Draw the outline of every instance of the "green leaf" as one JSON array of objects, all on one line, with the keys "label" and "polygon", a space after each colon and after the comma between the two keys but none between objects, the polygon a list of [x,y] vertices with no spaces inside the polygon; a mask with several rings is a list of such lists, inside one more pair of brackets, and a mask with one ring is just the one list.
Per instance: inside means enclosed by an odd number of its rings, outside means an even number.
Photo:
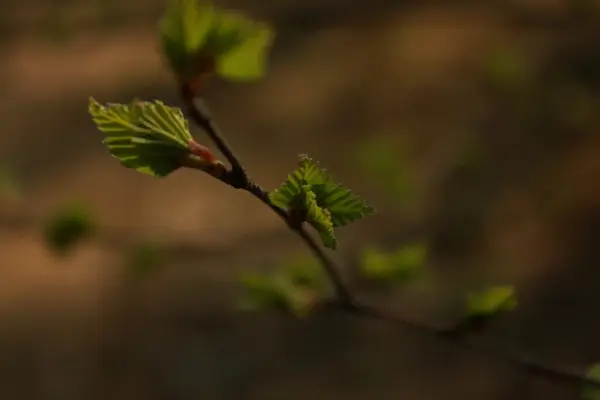
[{"label": "green leaf", "polygon": [[326,282],[317,262],[303,259],[288,265],[276,272],[267,274],[247,273],[241,276],[241,283],[247,295],[242,299],[240,306],[243,311],[255,311],[267,309],[284,310],[292,313],[300,318],[306,317],[325,292]]},{"label": "green leaf", "polygon": [[334,233],[334,226],[329,211],[318,206],[316,194],[311,189],[310,185],[303,185],[301,194],[299,198],[302,202],[301,206],[295,207],[293,208],[304,210],[306,217],[306,221],[317,230],[324,246],[331,249],[335,249],[337,246],[337,240]]},{"label": "green leaf", "polygon": [[323,184],[331,179],[326,171],[322,169],[307,155],[299,155],[299,167],[287,176],[287,178],[280,187],[269,193],[270,200],[273,204],[283,208],[288,208],[302,192],[304,185],[316,185]]},{"label": "green leaf", "polygon": [[514,288],[510,286],[496,286],[481,291],[468,294],[466,299],[467,305],[467,312],[469,317],[489,317],[501,312],[513,310],[517,305],[517,300]]},{"label": "green leaf", "polygon": [[[354,194],[348,189],[332,181],[332,177],[307,155],[301,155],[299,161],[299,168],[291,173],[280,187],[269,193],[270,200],[273,204],[286,209],[297,209],[301,205],[300,211],[309,212],[306,208],[310,205],[316,223],[328,232],[330,223],[335,228],[371,214],[376,211],[364,200]],[[328,241],[332,240],[330,233],[327,233]]]},{"label": "green leaf", "polygon": [[338,227],[346,225],[353,221],[363,218],[374,213],[375,209],[363,199],[353,193],[348,189],[340,185],[330,182],[315,185],[311,188],[315,192],[317,202],[319,206],[328,210],[334,227]]},{"label": "green leaf", "polygon": [[112,103],[101,105],[90,97],[89,110],[93,121],[99,130],[107,135],[103,141],[112,155],[118,159],[124,166],[155,177],[164,177],[181,167],[181,159],[189,154],[188,143],[193,139],[189,131],[188,124],[179,108],[170,107],[159,101],[149,102],[135,101],[128,105]]},{"label": "green leaf", "polygon": [[583,388],[582,395],[583,400],[600,400],[600,363],[592,365],[587,371],[585,377],[592,381],[596,382],[596,385],[590,384],[585,384]]},{"label": "green leaf", "polygon": [[266,74],[267,66],[267,53],[274,39],[274,33],[272,29],[265,25],[257,25],[254,29],[250,29],[247,34],[247,38],[229,51],[224,53],[217,59],[216,68],[217,73],[224,78],[231,80],[242,81],[253,81],[261,78]]},{"label": "green leaf", "polygon": [[412,244],[403,247],[393,252],[385,252],[375,248],[371,247],[366,248],[362,255],[361,271],[364,277],[371,280],[385,282],[404,283],[416,277],[422,270],[427,258],[427,247],[422,244]]},{"label": "green leaf", "polygon": [[44,225],[44,235],[45,241],[48,247],[60,255],[66,255],[76,245],[83,239],[91,234],[95,227],[94,220],[92,214],[84,204],[76,202],[64,207],[57,211]]},{"label": "green leaf", "polygon": [[257,311],[265,309],[286,310],[294,314],[299,317],[305,317],[316,300],[317,299],[315,291],[301,285],[297,285],[287,276],[283,274],[276,274],[272,276],[265,274],[246,274],[241,277],[241,282],[246,292],[246,296],[241,300],[240,308],[244,311]]},{"label": "green leaf", "polygon": [[285,266],[285,273],[294,284],[300,286],[315,290],[319,292],[324,292],[328,287],[328,282],[320,264],[315,258],[310,257],[293,260]]},{"label": "green leaf", "polygon": [[207,73],[216,72],[225,79],[250,81],[260,78],[265,74],[267,50],[273,42],[274,32],[270,27],[262,23],[254,21],[240,14],[218,9],[207,1],[197,0],[172,0],[161,23],[161,39],[163,51],[169,64],[176,74],[185,78],[192,78]]},{"label": "green leaf", "polygon": [[161,42],[163,52],[170,66],[177,74],[184,75],[189,73],[193,73],[191,64],[197,54],[205,43],[207,35],[212,28],[216,11],[214,7],[209,3],[196,0],[172,0],[168,6],[164,16],[161,22]]}]

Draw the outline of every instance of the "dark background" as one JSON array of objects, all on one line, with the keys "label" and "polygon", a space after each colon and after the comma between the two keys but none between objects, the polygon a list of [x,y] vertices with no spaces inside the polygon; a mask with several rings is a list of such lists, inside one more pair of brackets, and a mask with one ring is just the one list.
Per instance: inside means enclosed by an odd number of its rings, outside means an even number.
[{"label": "dark background", "polygon": [[[518,310],[495,321],[477,341],[581,372],[600,358],[599,334],[600,164],[600,3],[592,0],[438,1],[335,0],[235,1],[218,2],[272,22],[278,31],[268,77],[254,85],[212,84],[206,95],[207,103],[254,178],[270,190],[293,168],[297,153],[309,153],[343,181],[376,204],[380,214],[340,231],[341,248],[334,256],[344,265],[354,265],[361,245],[378,244],[391,247],[423,239],[431,246],[428,283],[393,296],[372,298],[431,324],[453,319],[446,310],[452,296],[482,282],[515,284],[521,301]],[[100,241],[87,241],[65,260],[50,254],[33,225],[0,228],[0,397],[4,400],[135,399],[577,399],[580,388],[532,375],[485,355],[469,352],[390,324],[339,315],[319,315],[307,322],[268,313],[241,316],[231,311],[239,292],[234,278],[242,269],[264,269],[305,253],[301,243],[260,203],[195,171],[180,171],[161,181],[124,169],[108,155],[87,113],[87,98],[126,102],[135,96],[180,105],[175,86],[157,51],[155,28],[163,2],[88,0],[46,2],[3,0],[0,15],[0,163],[14,170],[21,187],[22,202],[2,202],[2,214],[46,215],[72,197],[89,202],[106,230],[119,229],[166,243],[194,246],[197,251],[172,254],[167,267],[141,281],[131,281],[122,269],[122,253]],[[396,183],[386,191],[373,169],[381,164]]]}]

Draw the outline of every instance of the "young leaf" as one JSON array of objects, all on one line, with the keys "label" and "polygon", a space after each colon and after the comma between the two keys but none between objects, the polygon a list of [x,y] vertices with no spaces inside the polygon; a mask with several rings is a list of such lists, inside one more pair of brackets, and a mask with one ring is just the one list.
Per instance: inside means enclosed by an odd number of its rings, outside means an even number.
[{"label": "young leaf", "polygon": [[306,208],[311,205],[312,216],[318,219],[314,221],[320,228],[312,224],[322,235],[323,241],[329,243],[328,247],[335,248],[335,242],[332,228],[345,225],[350,222],[373,213],[375,210],[363,200],[344,187],[333,182],[331,176],[307,155],[300,155],[299,168],[293,171],[279,188],[271,192],[269,196],[272,203],[283,208],[302,211],[306,214],[310,210]]},{"label": "young leaf", "polygon": [[596,385],[588,384],[584,385],[582,393],[582,400],[600,400],[600,362],[591,366],[586,373],[585,377],[597,383]]},{"label": "young leaf", "polygon": [[274,33],[272,29],[265,25],[257,25],[248,31],[248,37],[237,46],[222,55],[217,59],[216,66],[216,71],[221,77],[232,80],[241,81],[251,81],[259,79],[266,74],[267,66],[267,52],[273,41],[274,37]]},{"label": "young leaf", "polygon": [[517,305],[517,301],[514,288],[510,286],[495,286],[479,292],[471,293],[467,296],[467,312],[469,317],[477,318],[480,317],[489,317],[501,312],[513,310]]},{"label": "young leaf", "polygon": [[57,212],[45,223],[44,230],[45,241],[48,247],[60,255],[64,255],[83,239],[91,234],[95,226],[91,212],[82,204],[74,203],[61,209]]},{"label": "young leaf", "polygon": [[280,289],[275,283],[272,277],[266,274],[246,273],[240,277],[240,281],[246,293],[242,301],[241,308],[246,311],[254,311],[267,308],[272,308],[279,309],[285,307],[285,299],[282,295]]},{"label": "young leaf", "polygon": [[89,111],[95,124],[99,130],[107,135],[103,141],[112,155],[118,159],[124,167],[134,169],[142,173],[157,177],[164,177],[181,167],[181,159],[190,153],[188,145],[193,139],[189,131],[188,124],[179,108],[167,106],[160,101],[150,102],[135,101],[128,105],[110,103],[103,106],[90,97]]},{"label": "young leaf", "polygon": [[363,252],[361,269],[364,276],[368,279],[383,282],[405,282],[417,276],[422,269],[426,261],[427,255],[427,247],[422,244],[414,244],[405,246],[394,252],[383,252],[374,248],[368,248]]},{"label": "young leaf", "polygon": [[317,164],[307,155],[299,155],[299,167],[291,173],[280,187],[269,193],[269,197],[272,203],[283,208],[289,208],[290,204],[302,193],[302,187],[305,185],[316,185],[323,184],[331,179],[326,171],[319,168]]},{"label": "young leaf", "polygon": [[253,21],[239,14],[218,9],[207,1],[199,0],[172,0],[161,24],[161,37],[163,52],[170,66],[179,77],[185,79],[196,78],[208,73],[215,72],[225,79],[238,80],[255,80],[264,76],[267,51],[273,40],[274,34],[272,29],[265,24]]},{"label": "young leaf", "polygon": [[316,196],[317,202],[319,206],[326,209],[330,212],[332,222],[334,227],[338,227],[346,225],[355,220],[363,218],[375,212],[375,209],[363,199],[353,193],[348,189],[340,185],[329,182],[315,185],[312,188]]},{"label": "young leaf", "polygon": [[304,185],[301,190],[301,194],[299,198],[303,203],[299,206],[293,208],[304,210],[306,217],[306,221],[317,230],[324,246],[331,249],[335,249],[337,246],[337,240],[334,233],[334,226],[329,211],[318,206],[316,196],[314,192],[312,192],[310,185]]}]

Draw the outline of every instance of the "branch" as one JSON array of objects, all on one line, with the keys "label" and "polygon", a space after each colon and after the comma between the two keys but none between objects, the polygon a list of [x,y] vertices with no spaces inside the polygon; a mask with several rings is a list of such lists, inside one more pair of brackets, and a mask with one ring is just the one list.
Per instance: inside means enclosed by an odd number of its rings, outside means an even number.
[{"label": "branch", "polygon": [[440,329],[408,320],[392,312],[356,301],[352,293],[343,281],[338,268],[306,230],[303,225],[294,221],[287,211],[271,203],[267,192],[251,179],[216,124],[211,118],[204,105],[200,109],[196,102],[196,92],[193,85],[182,84],[181,93],[187,111],[196,124],[205,130],[208,135],[232,166],[220,180],[235,188],[245,190],[260,200],[284,220],[290,229],[297,233],[320,262],[335,290],[336,298],[334,302],[324,304],[324,306],[356,316],[377,319],[397,324],[460,346],[464,348],[492,355],[524,370],[545,377],[569,384],[586,384],[600,388],[600,382],[587,377],[583,374],[566,370],[523,357],[503,353],[499,351],[474,344],[465,339],[472,327],[469,323],[461,323],[454,327]]},{"label": "branch", "polygon": [[335,302],[330,305],[351,315],[359,317],[365,317],[393,323],[420,333],[437,338],[468,350],[476,351],[482,354],[487,354],[525,371],[531,373],[566,384],[573,384],[588,385],[600,388],[600,382],[591,378],[586,377],[585,372],[578,372],[551,365],[519,355],[504,353],[496,349],[477,344],[467,340],[468,326],[462,323],[452,327],[444,328],[438,328],[406,319],[393,312],[374,306],[355,302],[353,309],[345,306],[339,307]]},{"label": "branch", "polygon": [[321,263],[334,287],[339,301],[348,306],[353,303],[351,292],[347,287],[333,262],[309,234],[302,224],[298,224],[285,210],[271,203],[267,191],[250,179],[246,171],[232,149],[228,144],[217,125],[205,110],[197,107],[195,92],[192,85],[183,84],[181,89],[181,93],[186,109],[193,120],[204,129],[209,137],[231,165],[231,169],[220,179],[234,188],[247,191],[266,205],[278,215],[306,244]]}]

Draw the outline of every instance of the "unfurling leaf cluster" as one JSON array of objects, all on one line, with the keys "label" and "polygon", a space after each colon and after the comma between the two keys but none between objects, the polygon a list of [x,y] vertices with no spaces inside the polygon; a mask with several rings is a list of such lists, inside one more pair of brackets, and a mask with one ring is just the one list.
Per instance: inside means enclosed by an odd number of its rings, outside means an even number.
[{"label": "unfurling leaf cluster", "polygon": [[335,183],[329,173],[323,169],[307,155],[301,155],[299,161],[299,167],[290,174],[281,186],[269,194],[270,201],[275,205],[285,209],[292,215],[296,216],[300,222],[308,222],[319,234],[324,245],[334,250],[337,246],[337,240],[335,236],[334,228],[344,226],[351,222],[374,213],[375,209],[363,199],[353,193],[342,185]]}]

